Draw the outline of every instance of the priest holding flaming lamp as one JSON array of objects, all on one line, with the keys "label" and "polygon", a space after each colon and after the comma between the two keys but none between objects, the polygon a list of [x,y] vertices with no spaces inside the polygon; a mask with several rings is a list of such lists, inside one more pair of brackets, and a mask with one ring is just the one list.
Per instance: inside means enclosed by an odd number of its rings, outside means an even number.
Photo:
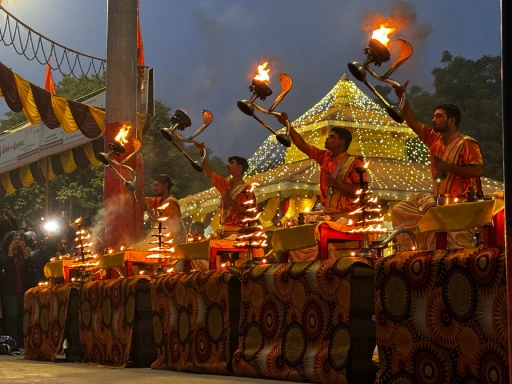
[{"label": "priest holding flaming lamp", "polygon": [[[409,103],[405,102],[403,111],[405,119],[408,125],[428,148],[430,153],[433,193],[417,193],[410,198],[395,205],[392,210],[393,229],[408,228],[415,228],[428,208],[438,205],[445,205],[456,199],[460,202],[465,202],[468,194],[476,190],[478,198],[483,198],[480,179],[482,175],[483,163],[479,145],[476,140],[459,132],[459,125],[462,118],[460,110],[456,105],[450,104],[439,105],[434,112],[431,128],[418,120]],[[474,245],[474,237],[470,231],[447,233],[448,249],[470,247]],[[435,240],[434,233],[428,234],[418,234],[419,249],[435,249]],[[398,243],[405,249],[411,248],[406,238],[398,238]],[[403,96],[407,82],[402,86],[394,88],[398,97]]]},{"label": "priest holding flaming lamp", "polygon": [[[243,204],[248,200],[256,201],[254,191],[250,184],[244,181],[243,176],[249,167],[246,159],[238,156],[233,156],[228,159],[226,166],[226,171],[231,177],[225,178],[212,171],[205,157],[202,162],[204,172],[210,179],[213,185],[221,195],[222,202],[220,206],[221,210],[221,214],[220,223],[222,226],[223,235],[227,236],[237,233],[240,229],[246,227],[243,221],[246,217],[247,206]],[[204,144],[200,143],[195,143],[202,157],[204,149]]]},{"label": "priest holding flaming lamp", "polygon": [[186,242],[187,232],[182,220],[181,210],[178,202],[176,198],[169,193],[173,185],[169,176],[165,174],[161,174],[155,177],[154,177],[152,186],[155,197],[146,197],[145,200],[147,207],[155,213],[159,211],[160,217],[164,217],[167,219],[163,222],[163,226],[170,232],[170,237],[173,241],[174,244],[180,244]]},{"label": "priest holding flaming lamp", "polygon": [[[318,163],[321,169],[320,176],[320,188],[322,204],[322,209],[324,214],[330,216],[332,220],[344,223],[349,222],[348,214],[359,206],[354,202],[357,197],[356,193],[360,188],[360,182],[367,182],[366,172],[361,175],[356,172],[356,168],[361,167],[365,168],[365,164],[358,156],[349,155],[347,151],[352,140],[352,135],[349,130],[341,127],[333,126],[325,141],[324,149],[318,148],[305,142],[301,135],[290,125],[290,136],[293,143],[299,150]],[[277,117],[281,124],[285,122],[282,117]],[[286,114],[284,119],[288,120]]]}]

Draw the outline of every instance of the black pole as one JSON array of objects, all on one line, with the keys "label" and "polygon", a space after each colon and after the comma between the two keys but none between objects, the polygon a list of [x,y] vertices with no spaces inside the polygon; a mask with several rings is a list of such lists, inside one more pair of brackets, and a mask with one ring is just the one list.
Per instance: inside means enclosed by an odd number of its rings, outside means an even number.
[{"label": "black pole", "polygon": [[[512,22],[512,3],[508,0],[501,0],[501,21],[502,55],[502,99],[503,121],[503,160],[505,195],[505,228],[506,254],[507,288],[508,336],[508,350],[512,351],[512,259],[508,256],[512,256],[512,153],[506,149],[512,148],[512,133],[510,129],[512,126],[512,114],[509,109],[512,104],[512,27],[510,23]],[[512,367],[512,354],[509,353],[509,367]],[[512,371],[511,370],[508,377],[512,383]]]}]

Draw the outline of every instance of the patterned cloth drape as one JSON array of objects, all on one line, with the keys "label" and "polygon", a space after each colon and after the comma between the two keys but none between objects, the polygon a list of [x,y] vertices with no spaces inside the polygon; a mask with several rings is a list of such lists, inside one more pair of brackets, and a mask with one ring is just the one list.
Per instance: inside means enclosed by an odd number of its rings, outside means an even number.
[{"label": "patterned cloth drape", "polygon": [[500,248],[404,252],[380,260],[375,269],[376,330],[379,355],[379,368],[377,384],[409,383],[508,383],[508,354],[506,281],[504,249]]},{"label": "patterned cloth drape", "polygon": [[59,284],[51,286],[41,286],[35,287],[27,291],[24,296],[24,308],[23,327],[24,337],[25,359],[30,360],[45,360],[54,361],[57,353],[63,344],[70,292],[74,289],[78,289],[80,284]]},{"label": "patterned cloth drape", "polygon": [[[28,121],[32,124],[44,123],[48,129],[55,129],[61,127],[65,132],[69,133],[79,130],[85,137],[96,140],[79,147],[67,150],[59,154],[51,155],[47,173],[46,159],[42,158],[38,162],[0,174],[0,197],[13,192],[21,187],[30,185],[35,181],[40,183],[44,182],[47,175],[49,180],[65,172],[68,173],[72,172],[77,168],[84,168],[90,164],[97,165],[102,163],[94,156],[104,150],[104,141],[101,136],[105,130],[105,109],[70,100],[53,94],[31,83],[17,74],[0,62],[0,97],[4,97],[9,108],[15,112],[23,111]],[[141,137],[149,129],[150,123],[149,115],[137,113],[137,136]]]},{"label": "patterned cloth drape", "polygon": [[[50,129],[54,129],[60,126],[65,131],[69,133],[78,130],[87,138],[98,138],[105,131],[105,109],[73,101],[53,94],[31,83],[17,74],[0,62],[0,87],[1,93],[10,109],[15,112],[23,112],[31,124],[38,124],[42,122]],[[149,116],[145,114],[137,114],[137,128],[141,138],[143,132],[145,133],[149,127]]]},{"label": "patterned cloth drape", "polygon": [[119,366],[125,366],[129,359],[134,321],[136,301],[136,290],[137,282],[142,279],[149,279],[145,276],[138,276],[134,277],[95,281],[84,284],[80,290],[80,309],[79,313],[80,329],[80,339],[85,351],[85,362],[93,362],[104,365]]},{"label": "patterned cloth drape", "polygon": [[231,359],[237,343],[240,295],[240,281],[236,274],[220,270],[211,270],[206,272],[186,273],[177,273],[154,280],[151,284],[151,298],[153,310],[153,321],[155,340],[157,348],[157,360],[150,366],[155,369],[167,369],[203,373],[227,374],[230,370]]},{"label": "patterned cloth drape", "polygon": [[353,257],[343,258],[344,259],[258,266],[243,273],[241,298],[240,333],[238,348],[233,359],[233,367],[236,375],[273,379],[325,383],[346,383],[347,362],[350,345],[350,285],[351,267],[358,261],[373,267],[372,260]]}]

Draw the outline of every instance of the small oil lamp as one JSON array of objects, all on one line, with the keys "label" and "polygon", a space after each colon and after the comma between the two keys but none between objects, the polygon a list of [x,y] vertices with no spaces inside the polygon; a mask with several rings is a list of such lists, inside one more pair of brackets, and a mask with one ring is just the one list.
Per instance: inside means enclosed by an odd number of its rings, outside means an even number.
[{"label": "small oil lamp", "polygon": [[396,28],[388,28],[385,24],[373,32],[372,37],[364,51],[367,56],[366,60],[362,63],[356,62],[349,63],[348,67],[352,75],[357,79],[365,84],[384,104],[388,113],[392,119],[399,123],[403,123],[404,120],[403,109],[406,99],[405,91],[399,101],[399,106],[394,106],[369,83],[366,78],[367,72],[378,80],[385,82],[397,87],[402,86],[398,82],[388,77],[412,55],[413,51],[412,45],[408,42],[402,39],[397,39],[401,56],[397,60],[384,75],[380,75],[368,66],[372,63],[379,67],[383,63],[389,61],[391,56],[388,47],[390,41],[388,35],[394,32]]},{"label": "small oil lamp", "polygon": [[179,141],[186,143],[192,143],[197,144],[197,141],[193,139],[202,132],[209,126],[213,119],[213,114],[207,110],[203,110],[203,125],[196,130],[192,135],[187,138],[183,137],[179,132],[190,126],[191,126],[191,121],[188,115],[183,110],[177,110],[171,118],[171,127],[165,128],[161,128],[160,131],[161,136],[166,140],[170,142],[179,150],[182,155],[186,157],[196,171],[203,172],[202,163],[206,156],[206,149],[202,152],[200,161],[196,161],[176,142]]},{"label": "small oil lamp", "polygon": [[[142,145],[138,139],[133,139],[134,151],[119,163],[112,155],[118,156],[126,152],[125,146],[128,142],[127,137],[131,131],[131,126],[123,125],[114,140],[114,141],[108,144],[109,151],[106,153],[101,151],[98,155],[99,159],[103,164],[105,166],[111,169],[121,180],[124,184],[126,188],[132,192],[135,192],[136,186],[136,174],[135,170],[126,164],[138,151]],[[132,177],[132,180],[127,180],[112,164],[116,165],[129,171]]]},{"label": "small oil lamp", "polygon": [[[264,101],[269,96],[273,93],[268,84],[270,81],[269,70],[267,67],[268,61],[258,66],[258,73],[252,81],[249,89],[252,93],[251,100],[241,100],[237,102],[238,108],[246,115],[251,116],[276,136],[277,141],[286,147],[291,147],[291,140],[289,134],[291,126],[286,114],[282,112],[276,112],[275,109],[288,93],[291,88],[293,83],[290,76],[283,73],[279,74],[282,90],[269,109],[265,109],[256,102],[258,98]],[[286,121],[286,134],[279,134],[265,122],[255,114],[255,109],[263,113],[276,116]]]}]

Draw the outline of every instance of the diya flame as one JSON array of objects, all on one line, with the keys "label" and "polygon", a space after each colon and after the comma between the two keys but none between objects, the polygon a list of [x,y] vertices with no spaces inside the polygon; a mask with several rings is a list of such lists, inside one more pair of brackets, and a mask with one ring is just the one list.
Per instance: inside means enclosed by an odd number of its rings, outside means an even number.
[{"label": "diya flame", "polygon": [[387,23],[385,24],[381,24],[379,29],[374,30],[371,38],[377,40],[383,44],[384,45],[388,47],[390,42],[389,35],[394,32],[396,28],[389,28]]},{"label": "diya flame", "polygon": [[123,125],[115,138],[115,142],[116,140],[120,145],[124,146],[127,142],[128,143],[127,137],[130,132],[131,126],[127,125]]},{"label": "diya flame", "polygon": [[267,69],[268,62],[261,63],[263,64],[258,65],[258,74],[253,78],[256,80],[262,81],[267,84],[270,82],[270,75],[269,77],[270,68]]}]

